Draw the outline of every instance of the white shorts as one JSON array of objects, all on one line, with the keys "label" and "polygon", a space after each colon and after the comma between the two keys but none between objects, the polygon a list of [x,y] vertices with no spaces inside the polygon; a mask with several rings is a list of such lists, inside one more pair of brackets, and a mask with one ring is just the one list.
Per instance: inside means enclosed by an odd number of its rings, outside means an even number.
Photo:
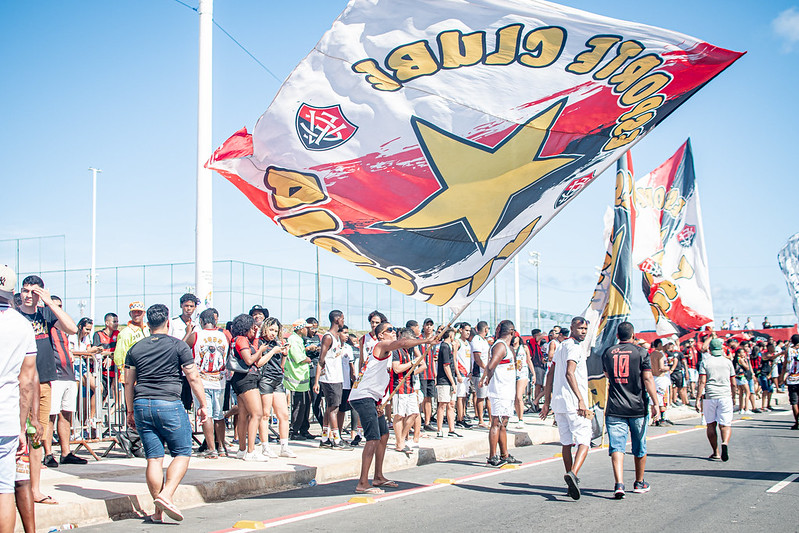
[{"label": "white shorts", "polygon": [[67,381],[58,380],[50,382],[51,386],[51,397],[50,416],[55,415],[62,411],[69,412],[75,412],[77,404],[77,382],[73,380]]},{"label": "white shorts", "polygon": [[665,406],[665,396],[668,392],[671,385],[670,375],[666,374],[654,378],[658,399],[658,406]]},{"label": "white shorts", "polygon": [[472,386],[472,390],[476,391],[477,399],[484,399],[488,397],[488,385],[481,387],[479,386],[479,382],[482,376],[478,377],[471,377]]},{"label": "white shorts", "polygon": [[514,415],[514,402],[515,398],[504,398],[492,396],[489,396],[489,399],[491,407],[491,417],[510,417]]},{"label": "white shorts", "polygon": [[0,494],[14,494],[15,489],[16,465],[16,453],[19,441],[19,436],[5,436],[0,438]]},{"label": "white shorts", "polygon": [[716,422],[720,425],[727,426],[731,426],[733,418],[733,404],[731,396],[726,398],[712,399],[703,399],[703,410],[706,423],[708,424]]},{"label": "white shorts", "polygon": [[411,394],[396,394],[392,401],[392,409],[394,415],[403,417],[415,414],[419,414],[419,409],[418,398],[415,392]]},{"label": "white shorts", "polygon": [[464,377],[462,382],[457,382],[456,393],[457,398],[464,398],[468,396],[471,389],[471,382],[470,378]]},{"label": "white shorts", "polygon": [[772,370],[770,376],[772,378],[778,378],[779,376],[779,369],[777,365],[773,363],[772,362],[773,365]]},{"label": "white shorts", "polygon": [[592,424],[591,420],[580,416],[576,413],[555,413],[555,419],[559,431],[560,441],[563,446],[578,445],[583,445],[590,446],[592,434]]},{"label": "white shorts", "polygon": [[698,381],[699,374],[697,369],[693,368],[688,368],[688,377],[690,382],[693,383],[699,382]]},{"label": "white shorts", "polygon": [[449,385],[436,385],[437,399],[438,403],[448,403],[452,401],[452,387]]}]

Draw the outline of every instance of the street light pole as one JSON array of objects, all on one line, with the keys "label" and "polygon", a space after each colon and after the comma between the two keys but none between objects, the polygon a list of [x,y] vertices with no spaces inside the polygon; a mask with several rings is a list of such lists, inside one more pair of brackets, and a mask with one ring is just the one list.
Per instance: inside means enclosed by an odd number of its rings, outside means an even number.
[{"label": "street light pole", "polygon": [[203,166],[212,153],[212,54],[213,0],[199,0],[199,53],[198,82],[198,105],[196,199],[195,271],[195,286],[196,294],[205,306],[212,307],[213,283],[213,235],[212,212],[212,172]]},{"label": "street light pole", "polygon": [[517,331],[521,331],[521,326],[520,322],[521,318],[520,305],[520,298],[519,275],[519,260],[517,255],[514,259],[514,294],[515,312],[514,317],[515,321],[514,323]]},{"label": "street light pole", "polygon": [[103,171],[93,167],[89,167],[89,170],[92,171],[92,231],[91,254],[90,289],[90,308],[89,317],[95,323],[96,280],[96,225],[97,173]]},{"label": "street light pole", "polygon": [[541,259],[540,252],[534,251],[529,253],[531,258],[528,262],[536,267],[536,307],[537,323],[536,328],[541,329],[540,296],[539,270]]}]

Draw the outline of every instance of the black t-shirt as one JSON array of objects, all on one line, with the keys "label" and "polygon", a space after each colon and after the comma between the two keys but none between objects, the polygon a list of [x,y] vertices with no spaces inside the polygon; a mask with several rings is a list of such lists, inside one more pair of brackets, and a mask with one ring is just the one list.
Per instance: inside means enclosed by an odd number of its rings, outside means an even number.
[{"label": "black t-shirt", "polygon": [[[279,352],[270,358],[266,364],[261,367],[261,375],[271,380],[278,380],[282,381],[284,374],[281,364],[283,355]],[[269,352],[278,345],[277,340],[267,341],[263,341],[267,345],[265,354]]]},{"label": "black t-shirt", "polygon": [[450,346],[447,342],[442,342],[438,351],[437,366],[437,372],[436,385],[452,385],[445,372],[445,367],[449,366],[454,380],[455,374],[455,370],[454,368],[452,351]]},{"label": "black t-shirt", "polygon": [[40,383],[47,383],[56,380],[57,376],[55,360],[55,355],[53,347],[52,330],[58,320],[52,310],[47,307],[39,307],[34,314],[20,313],[31,322],[35,334],[37,349],[36,365]]},{"label": "black t-shirt", "polygon": [[651,370],[651,363],[649,354],[643,348],[632,343],[625,342],[609,347],[602,356],[603,369],[608,376],[608,397],[606,407],[606,415],[628,418],[636,418],[646,416],[647,412],[647,395],[644,387],[643,376],[643,370]]},{"label": "black t-shirt", "polygon": [[130,348],[127,354],[125,363],[125,367],[136,367],[136,382],[134,399],[150,399],[172,401],[179,401],[181,396],[181,367],[189,365],[194,363],[192,351],[185,342],[165,334],[154,334],[140,340]]}]

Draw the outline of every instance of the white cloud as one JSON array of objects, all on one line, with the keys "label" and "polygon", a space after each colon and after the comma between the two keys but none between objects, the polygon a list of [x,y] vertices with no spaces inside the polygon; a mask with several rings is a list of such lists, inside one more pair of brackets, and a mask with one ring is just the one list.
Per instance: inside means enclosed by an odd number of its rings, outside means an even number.
[{"label": "white cloud", "polygon": [[777,36],[784,40],[784,47],[786,51],[792,50],[794,44],[799,43],[799,11],[796,7],[792,7],[780,13],[772,22],[772,28]]}]

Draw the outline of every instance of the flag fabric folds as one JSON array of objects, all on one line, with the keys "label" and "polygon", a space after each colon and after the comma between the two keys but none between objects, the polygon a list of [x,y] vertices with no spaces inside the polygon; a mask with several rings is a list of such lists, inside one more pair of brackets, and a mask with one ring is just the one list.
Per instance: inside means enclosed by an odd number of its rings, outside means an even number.
[{"label": "flag fabric folds", "polygon": [[681,335],[700,328],[713,321],[713,310],[698,191],[696,185],[691,145],[689,139],[663,165],[635,182],[635,244],[633,248],[633,261],[643,273],[643,290],[656,321],[656,330],[659,335]]},{"label": "flag fabric folds", "polygon": [[542,1],[494,0],[353,0],[305,59],[294,70],[250,135],[243,128],[217,149],[207,164],[235,184],[257,207],[284,230],[344,258],[400,292],[460,312],[540,229],[604,170],[701,87],[742,55],[675,32],[607,18]]},{"label": "flag fabric folds", "polygon": [[778,254],[778,262],[781,269],[786,278],[787,287],[792,300],[795,315],[799,322],[799,233],[795,233],[788,241]]}]

